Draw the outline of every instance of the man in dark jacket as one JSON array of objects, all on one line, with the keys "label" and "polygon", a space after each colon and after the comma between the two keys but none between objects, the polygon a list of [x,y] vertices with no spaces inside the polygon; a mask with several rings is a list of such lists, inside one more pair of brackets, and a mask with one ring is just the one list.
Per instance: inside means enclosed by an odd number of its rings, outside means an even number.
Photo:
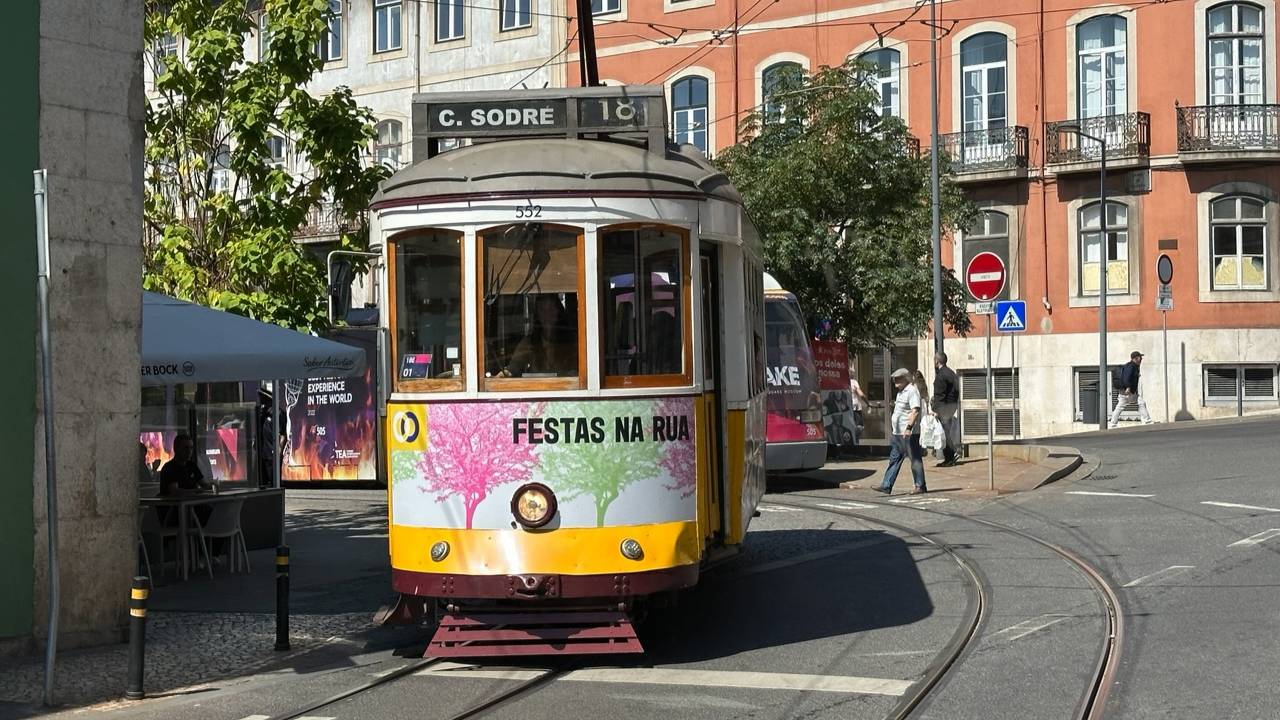
[{"label": "man in dark jacket", "polygon": [[960,404],[959,383],[956,373],[947,366],[947,356],[945,352],[938,352],[935,358],[935,370],[934,391],[931,401],[931,406],[945,433],[946,441],[943,451],[943,461],[937,466],[942,467],[954,465],[957,461],[960,441],[958,424]]},{"label": "man in dark jacket", "polygon": [[1131,355],[1131,361],[1122,367],[1120,380],[1118,400],[1110,419],[1110,428],[1117,427],[1121,413],[1130,403],[1136,401],[1143,424],[1153,424],[1146,403],[1139,393],[1140,368],[1143,358],[1143,354],[1135,350]]}]

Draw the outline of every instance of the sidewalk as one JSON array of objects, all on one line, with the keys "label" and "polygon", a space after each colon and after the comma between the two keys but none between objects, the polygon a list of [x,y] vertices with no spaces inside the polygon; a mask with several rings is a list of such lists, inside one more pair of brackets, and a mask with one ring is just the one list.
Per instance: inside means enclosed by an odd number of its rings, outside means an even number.
[{"label": "sidewalk", "polygon": [[[286,540],[291,550],[291,651],[275,652],[275,575],[274,550],[250,552],[251,573],[230,574],[223,566],[215,565],[213,579],[202,573],[185,582],[163,574],[158,566],[148,610],[145,688],[149,697],[196,684],[282,667],[305,665],[302,656],[319,648],[343,647],[349,653],[385,643],[394,630],[372,626],[372,615],[393,597],[387,560],[386,491],[291,490],[286,493]],[[128,643],[60,652],[56,664],[55,700],[62,708],[122,698],[126,686]],[[0,718],[32,716],[53,710],[38,708],[43,688],[43,656],[0,659]]]},{"label": "sidewalk", "polygon": [[[985,495],[999,495],[1028,491],[1061,478],[1077,469],[1084,461],[1074,448],[1039,445],[996,445],[995,450],[994,493],[991,488],[990,471],[985,457],[969,457],[950,467],[936,467],[938,461],[928,455],[925,459],[926,482],[931,492],[960,492]],[[782,482],[787,478],[802,479],[845,488],[873,489],[881,483],[888,463],[887,458],[869,457],[828,462],[822,469],[777,478]],[[904,463],[895,482],[894,494],[906,494],[913,488],[910,464]]]}]

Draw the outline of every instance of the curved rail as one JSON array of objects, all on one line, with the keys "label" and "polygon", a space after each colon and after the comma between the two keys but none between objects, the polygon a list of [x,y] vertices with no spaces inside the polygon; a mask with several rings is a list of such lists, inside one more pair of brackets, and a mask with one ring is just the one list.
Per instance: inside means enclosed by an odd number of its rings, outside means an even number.
[{"label": "curved rail", "polygon": [[987,613],[988,603],[987,583],[975,566],[949,545],[918,530],[904,525],[854,512],[816,506],[805,503],[791,503],[771,498],[767,501],[772,504],[856,518],[869,523],[884,526],[923,540],[948,554],[968,576],[970,582],[966,584],[966,606],[969,614],[965,622],[961,623],[948,642],[938,654],[923,678],[914,685],[914,691],[901,699],[887,716],[888,720],[904,720],[909,717],[950,670],[972,642]]},{"label": "curved rail", "polygon": [[[1061,557],[1089,580],[1102,601],[1107,614],[1108,628],[1092,677],[1073,716],[1073,720],[1099,720],[1104,716],[1105,706],[1119,666],[1119,654],[1123,643],[1124,623],[1118,596],[1101,572],[1072,551],[1020,529],[990,520],[923,507],[863,500],[859,499],[860,503],[889,508],[903,508],[953,519],[965,520],[1025,539],[1045,547]],[[849,511],[831,509],[803,503],[787,503],[771,497],[770,503],[847,516],[889,527],[903,527],[880,519]],[[827,496],[799,495],[806,498],[830,500]],[[890,718],[902,718],[906,715],[891,715]]]}]

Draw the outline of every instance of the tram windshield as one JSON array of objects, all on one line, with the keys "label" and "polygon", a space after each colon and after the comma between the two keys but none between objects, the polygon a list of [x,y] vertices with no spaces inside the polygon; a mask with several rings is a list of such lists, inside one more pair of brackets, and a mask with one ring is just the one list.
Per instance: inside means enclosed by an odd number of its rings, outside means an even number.
[{"label": "tram windshield", "polygon": [[521,224],[495,228],[481,233],[483,290],[483,373],[485,378],[579,378],[581,325],[580,301],[581,263],[579,230],[536,224]]},{"label": "tram windshield", "polygon": [[442,230],[427,230],[394,239],[395,305],[395,323],[398,379],[402,387],[456,385],[460,388],[462,381],[462,233]]},{"label": "tram windshield", "polygon": [[682,234],[658,228],[629,228],[601,231],[601,312],[604,332],[601,343],[606,381],[611,377],[675,375],[685,372],[687,359],[684,352],[685,316],[684,238]]}]

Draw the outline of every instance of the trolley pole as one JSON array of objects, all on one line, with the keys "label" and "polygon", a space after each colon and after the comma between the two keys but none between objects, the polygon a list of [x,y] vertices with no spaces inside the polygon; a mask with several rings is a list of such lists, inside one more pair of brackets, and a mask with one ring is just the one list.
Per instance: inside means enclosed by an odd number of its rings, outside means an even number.
[{"label": "trolley pole", "polygon": [[145,641],[147,604],[150,582],[146,576],[134,576],[132,585],[130,605],[129,649],[127,688],[124,696],[130,700],[139,700],[145,698],[144,685]]},{"label": "trolley pole", "polygon": [[988,313],[986,327],[986,377],[987,415],[987,439],[988,461],[989,490],[994,491],[994,416],[992,364],[992,315]]},{"label": "trolley pole", "polygon": [[276,637],[274,648],[277,652],[290,650],[289,633],[289,575],[290,551],[288,546],[282,545],[277,548],[276,561]]}]

